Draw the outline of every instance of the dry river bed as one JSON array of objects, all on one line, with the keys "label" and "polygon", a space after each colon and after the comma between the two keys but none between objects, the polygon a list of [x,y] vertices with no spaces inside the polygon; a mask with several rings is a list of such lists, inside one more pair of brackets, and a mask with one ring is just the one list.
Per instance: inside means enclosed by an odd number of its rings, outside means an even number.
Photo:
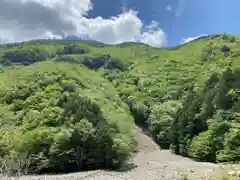
[{"label": "dry river bed", "polygon": [[100,170],[94,171],[75,173],[68,174],[62,175],[52,175],[30,176],[24,176],[16,178],[0,178],[2,180],[41,180],[174,180],[178,180],[184,175],[186,175],[191,179],[195,180],[202,179],[217,172],[221,169],[227,169],[231,167],[229,166],[209,163],[196,162],[190,159],[175,155],[166,150],[160,150],[157,145],[153,142],[151,138],[144,134],[140,128],[136,128],[136,133],[139,144],[139,152],[133,157],[132,162],[136,167],[132,168],[131,170],[118,172]]}]

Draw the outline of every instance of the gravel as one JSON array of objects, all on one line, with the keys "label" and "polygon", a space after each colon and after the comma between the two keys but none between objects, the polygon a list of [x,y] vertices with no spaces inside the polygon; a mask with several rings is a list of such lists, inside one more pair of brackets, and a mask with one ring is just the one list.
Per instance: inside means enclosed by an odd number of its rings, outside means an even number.
[{"label": "gravel", "polygon": [[58,175],[24,176],[17,178],[6,178],[0,177],[1,180],[46,180],[175,180],[179,180],[181,176],[186,175],[190,179],[199,180],[207,176],[212,175],[221,168],[225,168],[225,166],[217,164],[208,163],[196,162],[190,159],[179,156],[173,154],[167,150],[162,150],[154,143],[150,137],[143,133],[142,129],[136,128],[136,134],[139,144],[138,148],[139,152],[133,157],[132,162],[136,167],[130,170],[126,171],[117,172],[100,170],[77,173],[74,173],[62,175]]}]

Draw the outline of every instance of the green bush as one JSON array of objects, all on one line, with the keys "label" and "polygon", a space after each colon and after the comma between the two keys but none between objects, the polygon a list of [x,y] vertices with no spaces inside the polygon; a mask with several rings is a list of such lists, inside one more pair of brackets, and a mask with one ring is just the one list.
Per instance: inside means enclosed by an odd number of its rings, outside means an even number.
[{"label": "green bush", "polygon": [[234,129],[234,128],[230,130],[231,131],[225,134],[225,139],[223,143],[223,146],[224,148],[220,150],[217,154],[217,160],[220,161],[237,161],[237,163],[240,159],[240,141],[239,143],[240,135],[240,130],[238,129]]},{"label": "green bush", "polygon": [[74,54],[87,54],[88,52],[87,50],[80,47],[79,45],[75,44],[69,44],[67,45],[66,45],[62,48],[57,51],[58,56],[59,55]]},{"label": "green bush", "polygon": [[29,50],[21,50],[11,51],[4,53],[3,58],[4,65],[5,64],[9,64],[9,62],[14,63],[16,63],[24,65],[29,65],[38,61],[41,61],[46,60],[52,57],[52,55],[46,51],[45,50],[41,50],[37,48],[33,48]]},{"label": "green bush", "polygon": [[162,148],[169,148],[170,142],[169,136],[171,124],[172,124],[174,117],[173,117],[177,111],[181,106],[180,102],[176,101],[168,101],[158,105],[156,105],[151,108],[151,111],[148,120],[149,128],[152,134],[156,141],[161,147]]},{"label": "green bush", "polygon": [[197,136],[193,138],[191,143],[189,147],[189,156],[194,158],[198,160],[211,161],[215,161],[215,151],[214,142],[214,138],[211,131],[207,131],[202,133],[201,133]]}]

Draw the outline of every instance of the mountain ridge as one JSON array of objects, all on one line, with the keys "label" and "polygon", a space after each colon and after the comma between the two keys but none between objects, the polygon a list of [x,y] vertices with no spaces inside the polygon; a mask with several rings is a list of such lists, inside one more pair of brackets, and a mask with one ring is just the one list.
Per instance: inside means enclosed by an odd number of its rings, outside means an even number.
[{"label": "mountain ridge", "polygon": [[[8,139],[9,134],[3,129],[1,130],[4,135],[0,142],[4,144],[9,143],[14,145],[3,150],[2,158],[7,160],[14,155],[8,152],[20,153],[25,152],[24,146],[30,137],[25,132],[32,132],[31,136],[42,137],[42,133],[47,133],[54,143],[46,143],[46,149],[39,148],[40,152],[34,148],[35,141],[28,147],[31,155],[43,156],[35,162],[35,166],[45,158],[47,162],[42,170],[51,167],[54,171],[59,171],[58,166],[57,156],[60,151],[73,153],[70,161],[63,155],[65,161],[75,168],[88,167],[95,164],[99,167],[112,166],[121,166],[131,155],[137,146],[131,131],[133,121],[139,126],[148,129],[155,142],[163,149],[170,149],[177,154],[193,158],[199,161],[221,162],[225,161],[240,160],[240,145],[235,141],[240,136],[240,132],[237,128],[239,123],[235,115],[239,110],[239,96],[240,88],[238,79],[240,63],[240,42],[237,36],[225,34],[218,34],[201,37],[188,43],[171,48],[154,48],[147,45],[135,43],[123,43],[119,45],[107,45],[94,41],[46,40],[35,40],[21,43],[0,45],[0,56],[2,83],[0,90],[0,106],[3,110],[0,121],[4,127],[15,129],[17,133],[13,140]],[[96,163],[92,159],[93,155],[86,153],[80,164],[73,162],[74,153],[78,152],[80,144],[87,144],[90,149],[93,141],[101,148],[103,144],[107,147],[109,154],[101,151]],[[97,122],[103,123],[105,135],[103,139],[97,136],[98,129]],[[58,139],[62,137],[61,133],[68,133],[69,138],[63,146]],[[86,141],[75,141],[76,137],[82,138],[88,132],[92,132],[88,136],[93,138]],[[59,131],[59,127],[61,132],[56,138],[50,130]],[[41,127],[41,122],[49,130],[45,132]],[[44,113],[39,120],[34,121],[37,115]],[[21,150],[16,146],[15,142],[22,143]],[[19,141],[16,136],[24,137],[26,141]],[[80,73],[72,76],[76,68]],[[36,146],[41,147],[42,140],[40,140]],[[15,80],[19,78],[23,82],[19,83]],[[13,124],[5,122],[8,118]],[[3,84],[11,84],[4,88]],[[74,109],[74,103],[77,107],[81,109]],[[78,102],[73,101],[75,96]],[[55,122],[56,118],[60,122]],[[44,155],[40,154],[44,151]]]}]

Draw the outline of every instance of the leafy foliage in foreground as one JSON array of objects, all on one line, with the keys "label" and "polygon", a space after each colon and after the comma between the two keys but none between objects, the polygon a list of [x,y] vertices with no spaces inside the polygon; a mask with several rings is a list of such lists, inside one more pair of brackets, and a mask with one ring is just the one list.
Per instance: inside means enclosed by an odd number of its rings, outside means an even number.
[{"label": "leafy foliage in foreground", "polygon": [[80,169],[109,168],[117,167],[123,164],[129,157],[134,149],[134,143],[131,132],[132,120],[127,107],[120,101],[112,85],[98,75],[98,74],[84,68],[79,67],[75,68],[73,65],[61,63],[43,63],[16,70],[10,70],[2,73],[1,97],[0,114],[1,133],[0,144],[1,156],[0,163],[9,162],[11,158],[26,154],[25,160],[29,160],[29,172],[56,171],[63,171]]},{"label": "leafy foliage in foreground", "polygon": [[[29,80],[24,73],[18,76],[23,77],[25,86],[29,82],[31,90],[17,94],[9,94],[10,90],[1,88],[2,100],[2,122],[8,122],[8,126],[15,134],[20,133],[15,137],[22,137],[22,129],[27,124],[21,124],[21,118],[27,118],[31,116],[39,118],[43,116],[30,114],[25,113],[32,109],[41,113],[51,114],[51,118],[47,116],[44,121],[38,119],[33,123],[41,123],[36,127],[49,126],[51,130],[54,123],[56,127],[62,127],[67,121],[77,126],[78,120],[72,120],[76,117],[80,116],[85,124],[80,126],[87,127],[85,133],[96,132],[95,124],[91,117],[98,117],[104,126],[105,138],[93,137],[94,133],[88,134],[92,139],[84,144],[88,147],[91,141],[97,146],[106,143],[109,159],[103,163],[103,159],[84,154],[87,160],[82,162],[82,166],[87,167],[95,163],[96,167],[107,163],[114,164],[112,160],[118,159],[113,148],[114,142],[122,145],[117,145],[126,158],[131,149],[132,139],[129,134],[131,126],[126,125],[126,132],[112,132],[109,122],[119,122],[119,127],[114,125],[112,129],[117,129],[127,122],[131,122],[132,116],[138,125],[147,127],[155,140],[162,148],[171,148],[175,153],[205,161],[226,161],[239,160],[240,145],[237,140],[239,136],[239,88],[240,43],[239,38],[231,35],[224,34],[203,37],[186,44],[172,48],[162,49],[153,48],[144,44],[126,43],[114,46],[95,42],[81,41],[49,41],[45,40],[33,41],[16,44],[0,45],[0,62],[3,67],[2,74],[5,78],[4,82],[12,82],[15,78],[9,75],[16,71],[34,71],[45,65],[44,72],[53,72],[48,76],[58,76],[53,73],[60,64],[65,63],[60,69],[65,66],[79,68],[80,75],[76,73],[74,80],[68,77],[69,73],[76,72],[71,68],[66,70],[62,80],[48,86],[41,85],[49,79],[42,75],[44,80]],[[80,96],[73,96],[80,104],[90,102],[91,107],[99,107],[90,110],[93,114],[80,110],[73,111],[75,106],[67,106],[63,104],[54,104],[58,98],[66,98],[64,94],[75,93],[80,91]],[[55,162],[57,155],[62,154],[56,151],[54,155],[47,153],[46,157],[52,161],[43,161],[48,163],[60,167],[61,162]],[[104,81],[110,89],[103,90],[101,85]],[[29,67],[23,67],[19,70],[19,65],[30,65]],[[18,88],[16,80],[11,86]],[[97,99],[92,100],[93,97],[102,98],[101,102]],[[51,110],[43,111],[48,105]],[[80,85],[76,78],[82,79]],[[113,98],[116,94],[120,95],[117,99]],[[18,152],[15,146],[12,152]],[[41,133],[33,136],[41,137]],[[100,109],[101,113],[94,114]],[[1,131],[5,132],[5,125]],[[31,65],[37,62],[39,65]],[[46,69],[47,63],[50,67]],[[8,139],[7,135],[2,136]],[[13,142],[18,141],[13,138]],[[30,72],[29,77],[33,76]],[[62,120],[67,118],[71,120]]]}]

